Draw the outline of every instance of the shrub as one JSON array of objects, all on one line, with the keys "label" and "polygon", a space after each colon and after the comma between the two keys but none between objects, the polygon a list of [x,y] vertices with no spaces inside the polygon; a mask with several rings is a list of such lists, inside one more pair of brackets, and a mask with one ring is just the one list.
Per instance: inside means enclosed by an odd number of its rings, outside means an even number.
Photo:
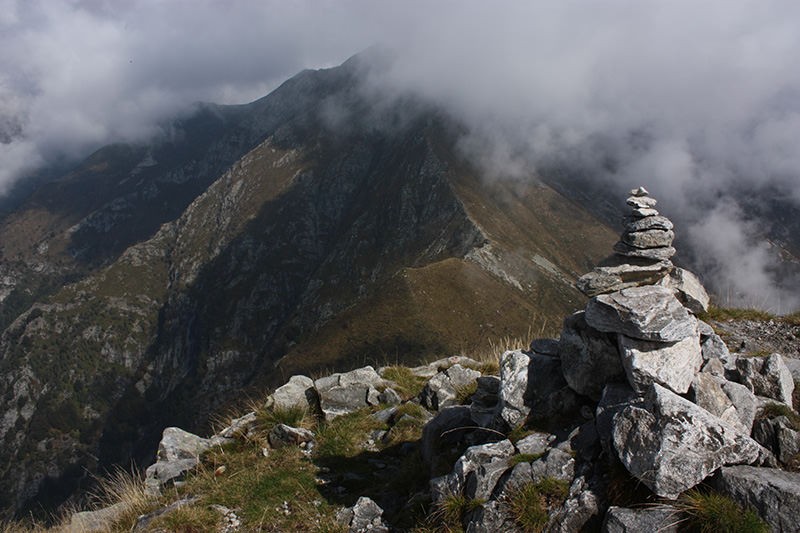
[{"label": "shrub", "polygon": [[677,506],[685,516],[685,524],[689,531],[704,533],[768,533],[771,529],[752,509],[745,509],[729,498],[719,493],[694,489],[683,494],[678,501]]}]

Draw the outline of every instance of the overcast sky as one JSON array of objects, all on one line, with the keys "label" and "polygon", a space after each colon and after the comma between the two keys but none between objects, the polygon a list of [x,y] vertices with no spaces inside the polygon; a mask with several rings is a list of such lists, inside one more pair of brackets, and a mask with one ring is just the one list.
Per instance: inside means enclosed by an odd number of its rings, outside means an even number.
[{"label": "overcast sky", "polygon": [[758,221],[745,221],[734,202],[707,206],[697,198],[711,198],[738,180],[777,185],[800,204],[800,1],[718,0],[498,2],[222,0],[126,1],[0,0],[0,141],[0,190],[54,154],[76,154],[110,141],[142,138],[152,133],[156,121],[197,100],[239,104],[258,98],[301,69],[333,66],[373,44],[384,44],[398,51],[398,58],[388,76],[373,83],[396,90],[409,90],[441,104],[472,127],[473,137],[464,141],[492,175],[524,173],[541,154],[564,153],[593,162],[599,138],[606,150],[613,151],[619,165],[615,178],[626,186],[644,184],[692,224],[686,239],[715,257],[716,273],[752,299],[785,299],[770,282],[768,249],[752,237],[758,233]]}]

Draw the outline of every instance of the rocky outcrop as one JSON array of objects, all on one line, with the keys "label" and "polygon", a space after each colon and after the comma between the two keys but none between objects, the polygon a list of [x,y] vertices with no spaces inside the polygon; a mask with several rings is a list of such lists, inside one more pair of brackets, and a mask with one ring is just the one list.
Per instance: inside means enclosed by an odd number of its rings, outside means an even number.
[{"label": "rocky outcrop", "polygon": [[770,524],[772,531],[786,533],[797,531],[797,527],[800,522],[800,474],[781,470],[766,468],[757,468],[749,466],[736,466],[721,469],[713,479],[715,487],[722,492],[729,495],[743,505],[753,508]]}]

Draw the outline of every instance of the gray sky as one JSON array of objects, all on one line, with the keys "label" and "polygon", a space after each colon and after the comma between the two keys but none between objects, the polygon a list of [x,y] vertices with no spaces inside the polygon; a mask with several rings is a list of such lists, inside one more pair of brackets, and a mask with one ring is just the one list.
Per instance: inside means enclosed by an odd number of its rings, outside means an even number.
[{"label": "gray sky", "polygon": [[411,91],[441,104],[471,127],[474,135],[463,142],[492,176],[526,173],[539,156],[561,152],[588,162],[605,155],[596,150],[598,138],[619,164],[615,179],[626,185],[646,184],[670,208],[692,223],[686,240],[716,258],[717,273],[750,303],[780,299],[769,275],[770,251],[756,240],[758,221],[744,221],[736,204],[702,205],[738,180],[775,185],[800,204],[800,1],[663,0],[515,2],[322,0],[294,1],[232,0],[118,1],[0,0],[0,139],[13,140],[0,145],[0,190],[54,153],[76,153],[110,141],[143,138],[153,132],[155,121],[197,100],[236,104],[256,99],[299,70],[334,65],[373,44],[385,44],[399,52],[389,76],[372,82],[391,91]]}]

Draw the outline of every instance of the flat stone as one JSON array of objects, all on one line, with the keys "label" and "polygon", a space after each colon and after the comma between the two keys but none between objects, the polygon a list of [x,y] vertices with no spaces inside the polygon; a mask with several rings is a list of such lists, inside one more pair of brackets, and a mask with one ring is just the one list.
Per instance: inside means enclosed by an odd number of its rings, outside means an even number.
[{"label": "flat stone", "polygon": [[644,286],[624,289],[620,291],[596,296],[589,301],[586,308],[585,319],[588,325],[599,331],[618,333],[637,339],[662,342],[673,342],[696,336],[696,320],[666,287]]},{"label": "flat stone", "polygon": [[644,393],[652,383],[657,383],[679,394],[686,393],[702,363],[701,349],[699,342],[699,336],[690,336],[679,341],[670,343],[645,341],[628,337],[624,335],[618,335],[621,361],[629,383],[637,392]]},{"label": "flat stone", "polygon": [[656,229],[667,230],[672,230],[674,226],[672,222],[666,217],[658,215],[660,216],[651,216],[642,218],[638,217],[626,217],[623,219],[623,223],[625,230],[632,232]]},{"label": "flat stone", "polygon": [[577,393],[588,396],[595,400],[599,400],[606,383],[614,381],[621,381],[625,375],[614,335],[596,330],[588,325],[582,310],[565,319],[559,344],[559,354],[563,375],[566,382]]},{"label": "flat stone", "polygon": [[660,505],[655,507],[634,509],[612,506],[607,511],[602,529],[603,533],[639,533],[644,532],[677,533],[679,524],[681,520],[681,513],[674,506]]},{"label": "flat stone", "polygon": [[640,195],[636,196],[631,196],[625,200],[628,206],[636,208],[654,208],[657,204],[657,200],[649,196],[645,195]]},{"label": "flat stone", "polygon": [[643,217],[656,216],[660,214],[656,209],[650,208],[633,208],[631,211],[631,216],[636,217]]},{"label": "flat stone", "polygon": [[629,257],[645,258],[655,261],[661,261],[670,259],[676,252],[675,248],[671,246],[659,248],[648,248],[644,249],[635,247],[619,240],[613,247],[614,252],[622,256]]},{"label": "flat stone", "polygon": [[634,232],[626,231],[621,236],[621,241],[630,246],[641,249],[663,248],[671,246],[675,236],[673,231],[669,230],[653,229]]},{"label": "flat stone", "polygon": [[615,265],[594,267],[593,271],[580,277],[576,283],[577,288],[589,297],[621,290],[625,288],[646,285],[652,285],[659,282],[667,276],[674,266],[670,261],[647,262],[641,265],[624,262],[620,259]]},{"label": "flat stone", "polygon": [[795,532],[800,524],[800,474],[771,468],[763,468],[748,466],[733,466],[721,468],[711,481],[716,489],[728,495],[741,505],[755,510],[770,526],[773,532]]},{"label": "flat stone", "polygon": [[628,471],[660,497],[675,499],[683,492],[695,486],[723,465],[752,463],[758,459],[761,449],[760,445],[700,407],[657,384],[653,384],[645,398],[646,408],[628,406],[614,417],[613,442],[619,458]]}]

